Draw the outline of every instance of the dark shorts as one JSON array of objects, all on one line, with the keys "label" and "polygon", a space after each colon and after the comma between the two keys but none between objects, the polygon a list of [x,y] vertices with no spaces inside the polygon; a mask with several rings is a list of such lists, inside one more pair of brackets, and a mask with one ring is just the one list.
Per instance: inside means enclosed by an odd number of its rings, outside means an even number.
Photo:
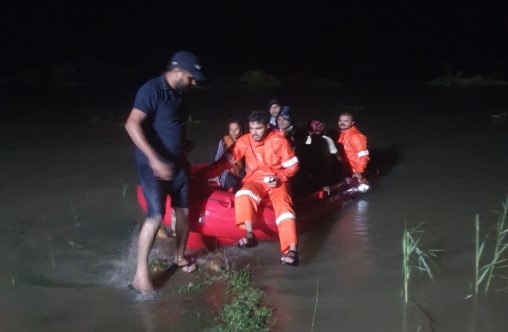
[{"label": "dark shorts", "polygon": [[139,181],[143,191],[147,204],[147,217],[163,218],[165,214],[165,205],[166,197],[170,194],[172,207],[188,208],[189,185],[189,181],[187,173],[185,169],[181,169],[174,171],[172,181],[162,181],[155,177],[151,168],[147,163],[137,162],[137,169]]}]

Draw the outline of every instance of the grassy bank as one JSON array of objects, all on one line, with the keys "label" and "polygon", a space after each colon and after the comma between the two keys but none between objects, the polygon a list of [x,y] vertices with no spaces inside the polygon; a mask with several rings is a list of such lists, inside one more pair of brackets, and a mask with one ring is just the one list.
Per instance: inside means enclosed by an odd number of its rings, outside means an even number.
[{"label": "grassy bank", "polygon": [[[274,326],[275,322],[272,318],[272,309],[263,305],[264,292],[253,284],[254,272],[250,265],[243,265],[235,263],[231,264],[224,257],[205,257],[200,260],[199,269],[193,273],[189,281],[178,289],[179,294],[189,294],[196,297],[203,295],[211,296],[218,304],[218,310],[213,313],[212,323],[208,330],[216,332],[241,331],[268,331]],[[164,262],[156,260],[150,263],[151,272],[159,273],[169,268]]]}]

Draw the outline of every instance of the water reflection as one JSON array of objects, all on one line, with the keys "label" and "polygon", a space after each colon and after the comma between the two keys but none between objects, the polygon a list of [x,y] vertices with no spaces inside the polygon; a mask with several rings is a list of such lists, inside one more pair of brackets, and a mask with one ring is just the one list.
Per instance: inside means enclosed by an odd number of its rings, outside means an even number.
[{"label": "water reflection", "polygon": [[360,278],[368,276],[371,271],[373,266],[370,254],[369,229],[369,203],[365,200],[362,199],[348,203],[340,215],[335,228],[334,233],[331,239],[338,247],[336,252],[340,253],[341,274],[344,279],[351,282],[358,281]]}]

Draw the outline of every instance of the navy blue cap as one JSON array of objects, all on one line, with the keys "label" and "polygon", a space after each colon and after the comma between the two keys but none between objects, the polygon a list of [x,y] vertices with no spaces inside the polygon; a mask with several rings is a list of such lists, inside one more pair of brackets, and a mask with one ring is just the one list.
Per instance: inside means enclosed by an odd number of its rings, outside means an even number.
[{"label": "navy blue cap", "polygon": [[178,67],[190,73],[196,81],[203,81],[207,78],[202,74],[201,70],[201,66],[198,57],[192,53],[188,51],[179,51],[174,53],[171,58],[169,62],[169,66],[171,67],[173,66]]},{"label": "navy blue cap", "polygon": [[293,121],[293,118],[291,113],[290,108],[289,106],[282,106],[281,109],[278,114],[277,117],[281,117],[291,122]]}]

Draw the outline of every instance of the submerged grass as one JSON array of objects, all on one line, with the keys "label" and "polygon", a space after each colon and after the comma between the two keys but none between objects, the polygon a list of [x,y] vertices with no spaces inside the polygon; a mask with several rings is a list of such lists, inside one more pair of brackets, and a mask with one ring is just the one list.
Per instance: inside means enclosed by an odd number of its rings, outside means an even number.
[{"label": "submerged grass", "polygon": [[[481,262],[484,252],[488,235],[484,239],[480,244],[480,216],[476,214],[475,221],[475,293],[478,294],[481,285],[484,283],[484,293],[489,291],[493,281],[496,278],[508,279],[508,277],[500,273],[500,272],[508,267],[508,258],[506,257],[508,253],[508,225],[507,221],[508,211],[508,195],[504,202],[502,202],[502,211],[494,211],[498,216],[496,226],[494,246],[491,258],[486,264],[480,267]],[[508,287],[507,287],[496,290],[499,291],[508,291]]]},{"label": "submerged grass", "polygon": [[208,331],[220,332],[239,331],[269,331],[274,324],[272,320],[272,309],[261,304],[264,294],[262,290],[255,288],[252,284],[252,268],[248,265],[241,267],[226,262],[225,268],[220,270],[212,269],[200,268],[193,281],[184,286],[179,289],[179,293],[190,293],[194,294],[204,292],[216,283],[223,283],[225,290],[225,302],[219,310],[217,316],[213,319],[220,323],[216,326],[211,327]]},{"label": "submerged grass", "polygon": [[212,329],[214,331],[226,332],[231,331],[269,331],[270,327],[273,325],[271,321],[272,313],[271,309],[261,304],[264,293],[260,290],[254,287],[251,282],[252,278],[252,271],[249,265],[240,269],[230,271],[227,277],[228,285],[227,295],[230,300],[223,306],[219,312],[218,320],[220,321],[220,325]]},{"label": "submerged grass", "polygon": [[[421,248],[420,243],[425,232],[420,228],[423,223],[421,223],[415,227],[408,229],[405,223],[402,239],[402,245],[403,259],[402,263],[403,285],[403,291],[404,304],[402,314],[402,331],[407,331],[409,327],[407,327],[409,295],[409,286],[412,279],[414,269],[415,270],[422,273],[432,280],[434,277],[431,267],[431,263],[433,262],[433,258],[437,257],[436,253],[444,250],[433,249],[427,250]],[[431,314],[422,305],[414,301],[410,301],[424,316],[430,331],[434,331],[434,327],[435,321]],[[417,331],[421,330],[423,326],[419,325]]]},{"label": "submerged grass", "polygon": [[437,257],[436,252],[443,251],[435,249],[425,250],[420,248],[420,242],[424,232],[420,227],[424,223],[421,223],[415,227],[408,229],[405,224],[402,239],[402,250],[403,256],[402,260],[403,290],[404,301],[407,305],[409,298],[409,285],[411,281],[413,271],[416,270],[426,275],[431,279],[433,279],[433,274],[430,265],[433,257]]},{"label": "submerged grass", "polygon": [[480,262],[485,246],[485,240],[480,243],[479,239],[480,237],[480,219],[478,214],[476,214],[475,219],[475,294],[478,294],[479,290],[479,287],[485,276],[487,271],[484,271],[480,276]]}]

